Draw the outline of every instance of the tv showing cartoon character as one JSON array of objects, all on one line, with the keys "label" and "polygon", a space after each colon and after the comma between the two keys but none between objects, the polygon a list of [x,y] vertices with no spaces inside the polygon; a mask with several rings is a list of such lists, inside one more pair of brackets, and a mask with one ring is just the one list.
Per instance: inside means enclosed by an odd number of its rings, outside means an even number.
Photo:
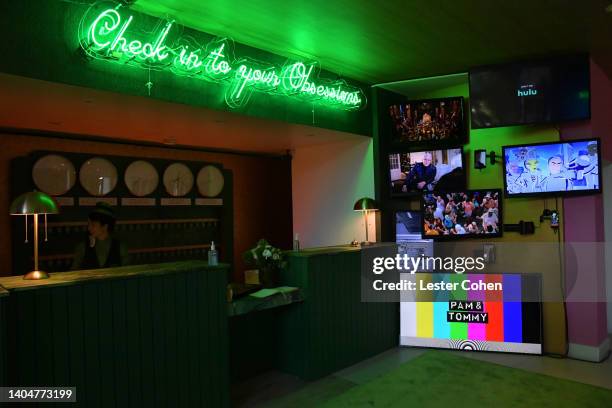
[{"label": "tv showing cartoon character", "polygon": [[544,143],[503,147],[505,182],[505,192],[508,197],[545,195],[565,195],[597,193],[601,192],[601,174],[600,143],[599,139],[585,139],[563,142]]}]

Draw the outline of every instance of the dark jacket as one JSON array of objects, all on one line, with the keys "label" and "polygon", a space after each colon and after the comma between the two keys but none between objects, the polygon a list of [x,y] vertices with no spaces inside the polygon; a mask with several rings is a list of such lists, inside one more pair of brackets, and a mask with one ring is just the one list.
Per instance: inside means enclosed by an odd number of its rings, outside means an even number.
[{"label": "dark jacket", "polygon": [[409,190],[414,190],[418,189],[417,184],[424,181],[428,184],[430,184],[435,180],[436,172],[436,168],[434,165],[424,166],[423,163],[416,163],[412,168],[407,177],[405,183],[408,187]]},{"label": "dark jacket", "polygon": [[122,266],[122,262],[120,246],[120,241],[114,238],[110,238],[112,239],[110,248],[108,256],[104,265],[100,265],[96,254],[95,247],[91,247],[87,241],[85,248],[85,255],[81,265],[79,269],[93,269],[114,267],[118,266]]}]

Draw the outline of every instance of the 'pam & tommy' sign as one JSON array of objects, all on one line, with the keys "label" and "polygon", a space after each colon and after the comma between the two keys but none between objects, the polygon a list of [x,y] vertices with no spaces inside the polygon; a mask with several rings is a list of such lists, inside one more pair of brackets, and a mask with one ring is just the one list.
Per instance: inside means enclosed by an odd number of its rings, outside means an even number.
[{"label": "'pam & tommy' sign", "polygon": [[215,82],[228,82],[225,99],[229,107],[239,107],[246,104],[251,94],[255,91],[298,97],[311,101],[346,110],[356,110],[365,106],[366,99],[361,89],[349,85],[341,80],[332,82],[318,78],[315,72],[316,63],[290,62],[280,67],[243,58],[238,59],[233,56],[233,43],[226,39],[217,39],[202,47],[191,37],[181,35],[180,27],[173,20],[163,20],[155,27],[139,27],[129,9],[115,3],[104,2],[95,4],[89,8],[81,22],[79,30],[79,41],[82,48],[89,56],[128,65],[136,65],[146,68],[172,71],[176,75],[187,76]]}]

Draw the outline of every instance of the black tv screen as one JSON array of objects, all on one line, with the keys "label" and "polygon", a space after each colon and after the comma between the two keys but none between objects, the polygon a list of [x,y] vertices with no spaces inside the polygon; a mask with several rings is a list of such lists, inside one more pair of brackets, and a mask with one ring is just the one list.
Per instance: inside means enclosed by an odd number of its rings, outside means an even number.
[{"label": "black tv screen", "polygon": [[531,144],[502,147],[504,158],[504,181],[505,193],[507,197],[517,197],[547,195],[575,195],[601,193],[601,167],[600,144],[599,139],[584,139],[559,142]]},{"label": "black tv screen", "polygon": [[417,240],[421,240],[421,230],[422,216],[421,211],[416,210],[414,211],[407,210],[403,211],[399,211],[395,213],[396,217],[396,243]]},{"label": "black tv screen", "polygon": [[422,233],[422,238],[429,239],[457,239],[478,237],[485,238],[498,237],[502,235],[502,226],[503,222],[501,189],[480,189],[478,190],[458,190],[450,192],[428,193],[423,194],[421,204],[423,214]]},{"label": "black tv screen", "polygon": [[426,191],[461,189],[465,187],[465,178],[462,148],[452,148],[454,149],[426,150],[413,152],[389,154],[389,172],[391,192],[392,196],[418,194]]},{"label": "black tv screen", "polygon": [[590,118],[590,90],[589,61],[587,56],[568,57],[475,68],[469,71],[471,127],[475,129],[516,125],[559,122],[586,119]]},{"label": "black tv screen", "polygon": [[383,121],[382,131],[390,134],[391,146],[411,146],[445,147],[465,143],[467,138],[467,129],[464,118],[464,102],[463,97],[451,97],[447,98],[396,102],[389,105]]}]

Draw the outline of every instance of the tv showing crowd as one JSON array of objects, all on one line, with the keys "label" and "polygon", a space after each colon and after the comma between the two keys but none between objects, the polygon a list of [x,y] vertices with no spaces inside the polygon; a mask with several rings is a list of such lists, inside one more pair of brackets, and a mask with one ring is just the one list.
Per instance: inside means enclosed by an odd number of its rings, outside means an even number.
[{"label": "tv showing crowd", "polygon": [[442,236],[448,236],[501,235],[501,229],[502,219],[500,211],[500,190],[470,190],[469,191],[448,193],[428,193],[423,195],[423,237],[432,238]]}]

